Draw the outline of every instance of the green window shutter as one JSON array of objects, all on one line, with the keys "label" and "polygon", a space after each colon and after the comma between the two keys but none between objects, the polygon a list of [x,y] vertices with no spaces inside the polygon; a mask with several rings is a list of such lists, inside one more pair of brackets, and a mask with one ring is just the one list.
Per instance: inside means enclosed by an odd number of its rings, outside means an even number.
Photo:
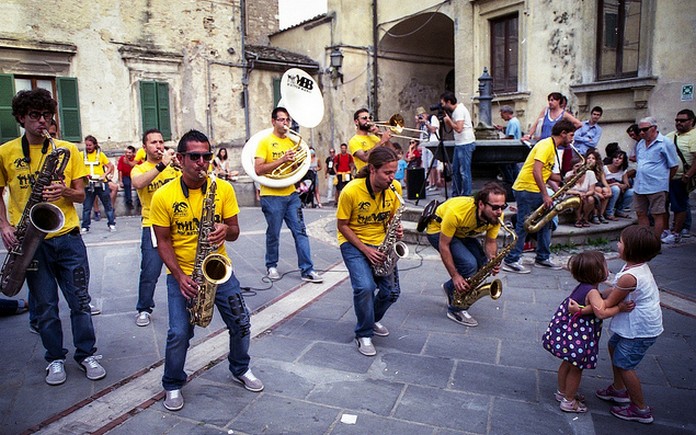
[{"label": "green window shutter", "polygon": [[0,144],[19,136],[19,129],[18,124],[12,114],[12,109],[11,105],[12,99],[15,93],[14,88],[14,77],[10,74],[0,74]]},{"label": "green window shutter", "polygon": [[172,133],[171,130],[170,114],[169,99],[169,87],[167,83],[157,83],[157,94],[158,124],[164,140],[171,140]]},{"label": "green window shutter", "polygon": [[67,77],[57,77],[56,82],[58,92],[59,114],[61,126],[62,139],[67,141],[76,142],[80,142],[82,138],[80,118],[78,89],[77,78]]},{"label": "green window shutter", "polygon": [[279,102],[281,98],[280,87],[281,79],[275,78],[273,80],[273,99],[274,103],[273,108],[277,107]]},{"label": "green window shutter", "polygon": [[159,128],[158,124],[157,115],[156,83],[152,82],[140,81],[140,95],[142,119],[142,126],[143,132],[153,128]]}]

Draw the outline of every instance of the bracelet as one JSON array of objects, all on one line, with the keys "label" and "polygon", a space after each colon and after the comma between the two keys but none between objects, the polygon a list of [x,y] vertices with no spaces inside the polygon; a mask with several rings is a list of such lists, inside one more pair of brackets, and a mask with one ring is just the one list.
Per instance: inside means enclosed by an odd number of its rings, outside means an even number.
[{"label": "bracelet", "polygon": [[166,169],[166,165],[162,162],[160,162],[154,167],[160,172],[161,172],[165,170]]}]

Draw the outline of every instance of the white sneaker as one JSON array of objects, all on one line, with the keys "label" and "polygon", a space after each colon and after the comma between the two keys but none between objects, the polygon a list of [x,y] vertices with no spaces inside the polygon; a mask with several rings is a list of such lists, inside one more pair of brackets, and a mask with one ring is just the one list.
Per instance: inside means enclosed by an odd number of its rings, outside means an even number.
[{"label": "white sneaker", "polygon": [[47,375],[45,379],[46,383],[50,385],[59,385],[65,382],[67,377],[64,367],[64,360],[54,360],[46,367]]},{"label": "white sneaker", "polygon": [[314,271],[311,271],[307,274],[302,276],[301,279],[304,281],[315,283],[323,283],[323,279],[318,273]]},{"label": "white sneaker", "polygon": [[98,361],[102,358],[102,355],[95,355],[85,358],[78,366],[86,373],[86,377],[91,380],[100,380],[106,376],[106,372],[105,370]]},{"label": "white sneaker", "polygon": [[89,232],[89,228],[85,227],[82,227],[80,231],[82,233],[80,234],[85,234]]},{"label": "white sneaker", "polygon": [[116,226],[114,225],[109,225],[108,227],[110,232],[116,232]]},{"label": "white sneaker", "polygon": [[143,312],[139,312],[137,316],[135,321],[136,325],[140,327],[144,327],[149,325],[151,321],[151,317],[150,313],[146,311],[141,311]]},{"label": "white sneaker", "polygon": [[91,315],[94,316],[101,314],[101,309],[90,303],[89,306]]},{"label": "white sneaker", "polygon": [[358,347],[358,351],[362,354],[366,356],[376,356],[376,350],[373,344],[372,345],[371,337],[356,337],[356,343]]},{"label": "white sneaker", "polygon": [[661,237],[661,242],[668,245],[675,244],[679,243],[681,240],[681,236],[673,233],[669,233],[668,235],[662,238]]},{"label": "white sneaker", "polygon": [[276,267],[269,267],[267,273],[268,278],[274,281],[277,280],[279,280],[281,277]]},{"label": "white sneaker", "polygon": [[240,383],[248,390],[254,392],[259,392],[263,390],[264,386],[261,380],[259,380],[252,372],[249,368],[245,373],[240,376],[233,376],[234,380]]},{"label": "white sneaker", "polygon": [[505,271],[510,272],[522,274],[527,274],[531,272],[532,271],[528,268],[522,265],[520,261],[518,259],[518,261],[511,263],[509,263],[505,261],[503,261],[503,265],[502,269]]},{"label": "white sneaker", "polygon": [[387,328],[379,322],[375,322],[373,326],[373,331],[374,335],[381,337],[385,337],[389,335],[389,332]]}]

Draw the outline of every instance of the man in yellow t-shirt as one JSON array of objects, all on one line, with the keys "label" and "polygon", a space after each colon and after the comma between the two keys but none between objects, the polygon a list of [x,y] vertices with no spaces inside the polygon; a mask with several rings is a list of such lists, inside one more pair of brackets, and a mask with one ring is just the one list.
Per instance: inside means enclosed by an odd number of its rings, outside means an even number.
[{"label": "man in yellow t-shirt", "polygon": [[[96,339],[90,311],[89,279],[90,273],[86,250],[79,231],[79,220],[73,203],[83,201],[85,197],[84,179],[88,174],[77,147],[69,142],[54,140],[56,147],[69,150],[68,161],[62,174],[55,174],[55,179],[41,191],[41,199],[60,208],[65,218],[63,228],[49,234],[39,243],[33,257],[37,269],[26,271],[26,282],[32,296],[31,300],[38,323],[38,330],[46,351],[44,357],[48,363],[46,381],[50,386],[64,383],[67,378],[64,365],[68,350],[63,348],[63,337],[59,309],[58,284],[69,307],[73,340],[76,348],[74,358],[90,380],[98,380],[105,376],[106,372],[99,362],[101,355],[96,355]],[[57,108],[57,103],[45,89],[35,89],[30,91],[21,91],[12,99],[12,114],[25,131],[24,135],[0,146],[0,196],[7,188],[10,194],[7,206],[0,200],[0,229],[5,248],[9,250],[18,244],[16,231],[46,158],[50,155],[52,147],[43,134],[48,128]]]},{"label": "man in yellow t-shirt", "polygon": [[[389,223],[402,201],[400,184],[394,181],[398,159],[396,152],[390,147],[377,147],[370,153],[367,166],[362,169],[354,179],[345,186],[340,196],[336,214],[339,244],[342,256],[348,270],[353,288],[353,300],[357,321],[355,329],[356,344],[360,353],[367,356],[376,356],[376,350],[372,342],[373,335],[385,337],[390,333],[380,322],[387,310],[399,297],[398,271],[396,267],[388,276],[378,276],[374,274],[373,267],[386,261],[386,254],[379,251],[378,247],[384,241]],[[402,237],[403,231],[400,225],[395,235],[398,240]]]},{"label": "man in yellow t-shirt", "polygon": [[[265,264],[268,278],[274,281],[281,278],[277,268],[279,257],[280,231],[283,221],[291,232],[294,239],[302,280],[315,283],[323,283],[323,278],[315,271],[311,257],[309,238],[308,238],[299,195],[293,184],[285,187],[277,188],[262,185],[260,190],[261,208],[267,223]],[[255,170],[258,175],[267,175],[283,163],[295,161],[294,143],[287,135],[287,128],[292,120],[284,107],[276,107],[272,112],[272,120],[273,132],[259,142],[255,155]]]},{"label": "man in yellow t-shirt", "polygon": [[[439,251],[444,265],[451,278],[441,286],[448,300],[448,318],[462,325],[474,327],[479,323],[465,310],[453,305],[454,294],[462,295],[472,291],[467,280],[497,254],[497,237],[500,227],[499,220],[503,220],[503,211],[507,208],[505,187],[496,182],[486,183],[475,197],[463,196],[451,198],[438,206],[434,217],[428,225],[426,232],[429,241],[434,248]],[[486,236],[483,248],[475,237],[484,232]],[[498,274],[500,266],[493,267],[493,274]]]},{"label": "man in yellow t-shirt", "polygon": [[[184,369],[189,343],[194,334],[194,326],[190,323],[187,309],[191,299],[198,294],[200,284],[192,278],[198,249],[201,220],[204,213],[213,212],[213,227],[208,233],[206,242],[213,247],[212,251],[227,258],[225,242],[237,240],[240,231],[237,217],[239,210],[234,189],[230,183],[209,178],[209,165],[213,155],[208,138],[200,131],[192,130],[182,136],[177,147],[177,157],[182,166],[182,174],[157,190],[152,197],[150,212],[150,220],[156,236],[158,252],[168,270],[167,280],[169,324],[166,346],[164,371],[162,383],[166,393],[164,407],[171,411],[178,411],[185,405],[181,390],[188,378]],[[229,337],[228,363],[234,380],[242,384],[248,390],[256,392],[263,390],[263,383],[255,377],[249,368],[250,323],[248,310],[242,297],[239,282],[233,272],[228,280],[217,285],[215,296],[215,305],[228,329]],[[212,183],[216,184],[214,200],[214,210],[204,209],[205,200],[212,187]]]},{"label": "man in yellow t-shirt", "polygon": [[[547,191],[546,182],[550,180],[556,182],[561,182],[560,174],[553,173],[554,165],[560,161],[558,157],[558,149],[569,146],[572,142],[576,128],[572,121],[566,120],[560,120],[552,128],[552,136],[536,143],[529,153],[512,188],[517,204],[517,218],[515,229],[518,238],[515,246],[504,260],[503,271],[525,274],[530,273],[530,269],[521,264],[520,260],[527,234],[524,225],[525,219],[535,210],[543,204],[547,209],[553,206],[553,201]],[[556,270],[562,268],[550,260],[551,224],[549,221],[537,234],[537,240],[535,266],[541,268]]]},{"label": "man in yellow t-shirt", "polygon": [[85,233],[89,231],[91,222],[91,213],[96,196],[102,201],[107,218],[107,224],[110,231],[112,232],[116,231],[115,219],[115,215],[110,196],[111,191],[109,187],[108,182],[114,170],[114,165],[110,162],[108,158],[99,148],[97,139],[93,135],[89,135],[84,138],[85,150],[82,154],[85,166],[88,168],[88,184],[85,190],[85,199],[83,206],[82,227],[81,231]]},{"label": "man in yellow t-shirt", "polygon": [[145,132],[143,136],[143,148],[146,153],[146,161],[134,167],[131,172],[132,182],[137,191],[142,207],[141,263],[138,295],[136,325],[142,327],[150,325],[152,311],[155,306],[154,299],[154,291],[161,272],[163,263],[158,253],[150,220],[150,208],[152,197],[157,190],[179,175],[179,171],[169,164],[175,160],[175,150],[165,150],[163,137],[160,131],[156,129],[152,129]]},{"label": "man in yellow t-shirt", "polygon": [[369,151],[379,145],[390,144],[389,140],[391,136],[390,130],[386,129],[383,133],[381,138],[374,134],[379,130],[372,122],[372,118],[367,109],[361,108],[354,113],[354,121],[356,128],[356,133],[349,141],[348,145],[350,154],[354,157],[354,164],[357,172],[359,171],[367,164]]}]

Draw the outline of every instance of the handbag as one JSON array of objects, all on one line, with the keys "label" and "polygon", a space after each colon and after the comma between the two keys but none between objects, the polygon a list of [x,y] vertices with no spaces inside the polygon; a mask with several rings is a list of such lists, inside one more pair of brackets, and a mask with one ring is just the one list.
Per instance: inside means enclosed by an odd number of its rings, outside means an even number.
[{"label": "handbag", "polygon": [[438,220],[439,223],[441,220],[436,214],[437,208],[440,204],[438,200],[433,200],[425,206],[417,223],[417,227],[416,228],[418,232],[423,232],[426,228],[429,222],[434,219]]},{"label": "handbag", "polygon": [[559,305],[542,338],[542,346],[553,355],[568,362],[581,369],[592,369],[596,367],[601,334],[602,320],[593,316],[581,316],[579,312],[573,315],[568,310],[570,296]]},{"label": "handbag", "polygon": [[[675,147],[679,156],[682,161],[683,165],[683,171],[685,175],[689,171],[690,167],[686,162],[685,158],[677,144],[677,137],[675,133],[674,140]],[[696,176],[691,176],[688,180],[686,184],[686,189],[689,194],[696,188]]]}]

